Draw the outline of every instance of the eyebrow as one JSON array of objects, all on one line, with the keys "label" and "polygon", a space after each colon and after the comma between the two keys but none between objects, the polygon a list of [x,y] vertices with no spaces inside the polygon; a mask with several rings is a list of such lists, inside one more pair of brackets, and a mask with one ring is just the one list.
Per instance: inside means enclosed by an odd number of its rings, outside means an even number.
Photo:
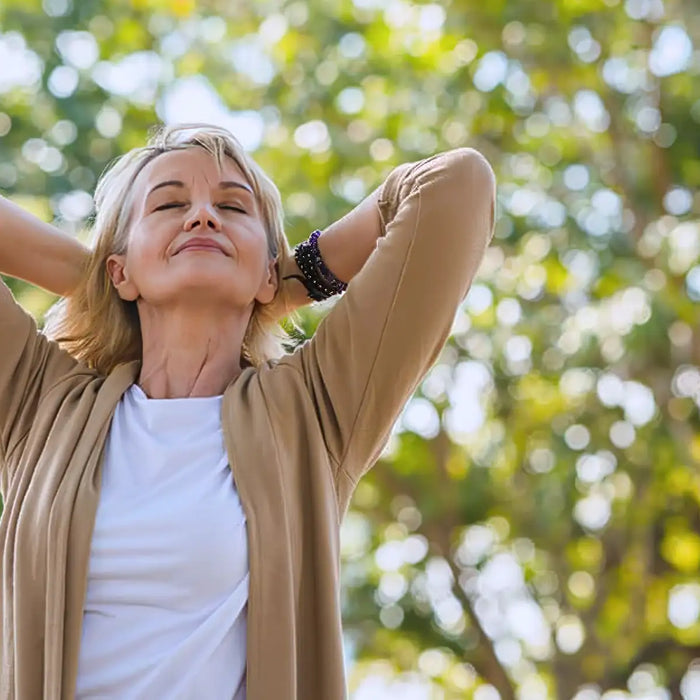
[{"label": "eyebrow", "polygon": [[[218,186],[221,189],[227,189],[238,188],[246,190],[249,194],[253,195],[254,194],[251,188],[247,185],[239,182],[231,181],[221,181]],[[167,186],[173,186],[182,188],[186,187],[184,182],[177,180],[168,180],[155,185],[148,194],[147,197],[157,190]]]}]

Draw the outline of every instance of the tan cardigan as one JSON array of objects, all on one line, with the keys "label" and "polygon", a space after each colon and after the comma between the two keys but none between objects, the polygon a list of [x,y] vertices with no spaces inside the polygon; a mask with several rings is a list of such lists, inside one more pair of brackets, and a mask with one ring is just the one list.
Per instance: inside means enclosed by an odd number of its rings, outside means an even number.
[{"label": "tan cardigan", "polygon": [[[357,482],[374,464],[403,406],[437,356],[449,334],[457,307],[465,296],[492,233],[495,182],[491,168],[481,155],[471,149],[457,149],[393,169],[385,182],[379,202],[383,234],[370,258],[313,336],[297,351],[259,369],[247,368],[225,390],[221,419],[232,473],[247,518],[250,574],[247,650],[247,695],[249,700],[334,700],[347,697],[341,630],[339,562],[339,527]],[[120,365],[106,378],[87,368],[38,333],[34,320],[15,303],[7,287],[0,283],[0,485],[5,507],[0,521],[1,583],[0,697],[4,700],[66,699],[74,697],[91,536],[99,495],[101,459],[113,412],[123,393],[138,378],[138,363]]]}]

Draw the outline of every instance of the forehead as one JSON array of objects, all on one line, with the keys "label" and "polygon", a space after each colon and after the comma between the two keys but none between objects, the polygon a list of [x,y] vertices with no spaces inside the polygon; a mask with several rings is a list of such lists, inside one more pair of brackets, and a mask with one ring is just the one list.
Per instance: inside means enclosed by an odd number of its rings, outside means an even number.
[{"label": "forehead", "polygon": [[148,163],[139,174],[135,183],[145,196],[152,186],[164,180],[180,180],[188,186],[200,179],[206,180],[210,186],[216,186],[220,180],[231,180],[250,185],[239,166],[229,157],[223,157],[220,168],[215,157],[200,147],[192,147],[184,149],[172,151],[161,154]]}]

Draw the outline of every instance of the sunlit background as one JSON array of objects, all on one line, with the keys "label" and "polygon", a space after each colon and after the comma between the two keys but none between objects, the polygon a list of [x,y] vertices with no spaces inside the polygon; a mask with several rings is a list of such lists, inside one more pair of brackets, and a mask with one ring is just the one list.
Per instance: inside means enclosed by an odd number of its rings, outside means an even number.
[{"label": "sunlit background", "polygon": [[[96,179],[112,158],[144,141],[155,122],[208,121],[230,128],[281,188],[291,243],[339,218],[381,182],[392,166],[465,144],[485,153],[500,180],[496,235],[455,323],[449,343],[401,416],[379,464],[360,483],[342,529],[343,612],[348,679],[353,700],[542,699],[700,698],[700,262],[700,8],[690,0],[447,0],[429,3],[400,0],[311,0],[248,2],[172,0],[2,0],[0,7],[0,192],[77,236],[85,236]],[[44,292],[8,279],[20,302],[40,318],[54,300]],[[327,303],[303,317],[309,334],[327,310]]]}]

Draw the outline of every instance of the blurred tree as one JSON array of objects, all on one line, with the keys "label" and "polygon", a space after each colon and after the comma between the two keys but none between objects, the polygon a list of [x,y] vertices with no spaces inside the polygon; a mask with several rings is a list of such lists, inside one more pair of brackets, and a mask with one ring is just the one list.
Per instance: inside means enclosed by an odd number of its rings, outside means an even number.
[{"label": "blurred tree", "polygon": [[[343,527],[344,620],[356,697],[375,697],[366,682],[370,676],[428,682],[447,698],[596,698],[613,687],[632,696],[700,697],[700,627],[700,432],[700,262],[700,14],[691,0],[583,0],[414,3],[404,0],[356,0],[232,3],[185,0],[5,0],[0,7],[0,189],[19,203],[81,237],[90,216],[94,183],[111,158],[142,142],[156,121],[212,121],[231,127],[283,192],[291,243],[342,215],[380,182],[394,165],[452,147],[472,145],[488,156],[498,174],[500,207],[496,235],[440,359],[408,405],[379,464],[359,485]],[[15,295],[40,318],[54,299],[13,280]],[[304,315],[310,333],[326,309]]]}]

